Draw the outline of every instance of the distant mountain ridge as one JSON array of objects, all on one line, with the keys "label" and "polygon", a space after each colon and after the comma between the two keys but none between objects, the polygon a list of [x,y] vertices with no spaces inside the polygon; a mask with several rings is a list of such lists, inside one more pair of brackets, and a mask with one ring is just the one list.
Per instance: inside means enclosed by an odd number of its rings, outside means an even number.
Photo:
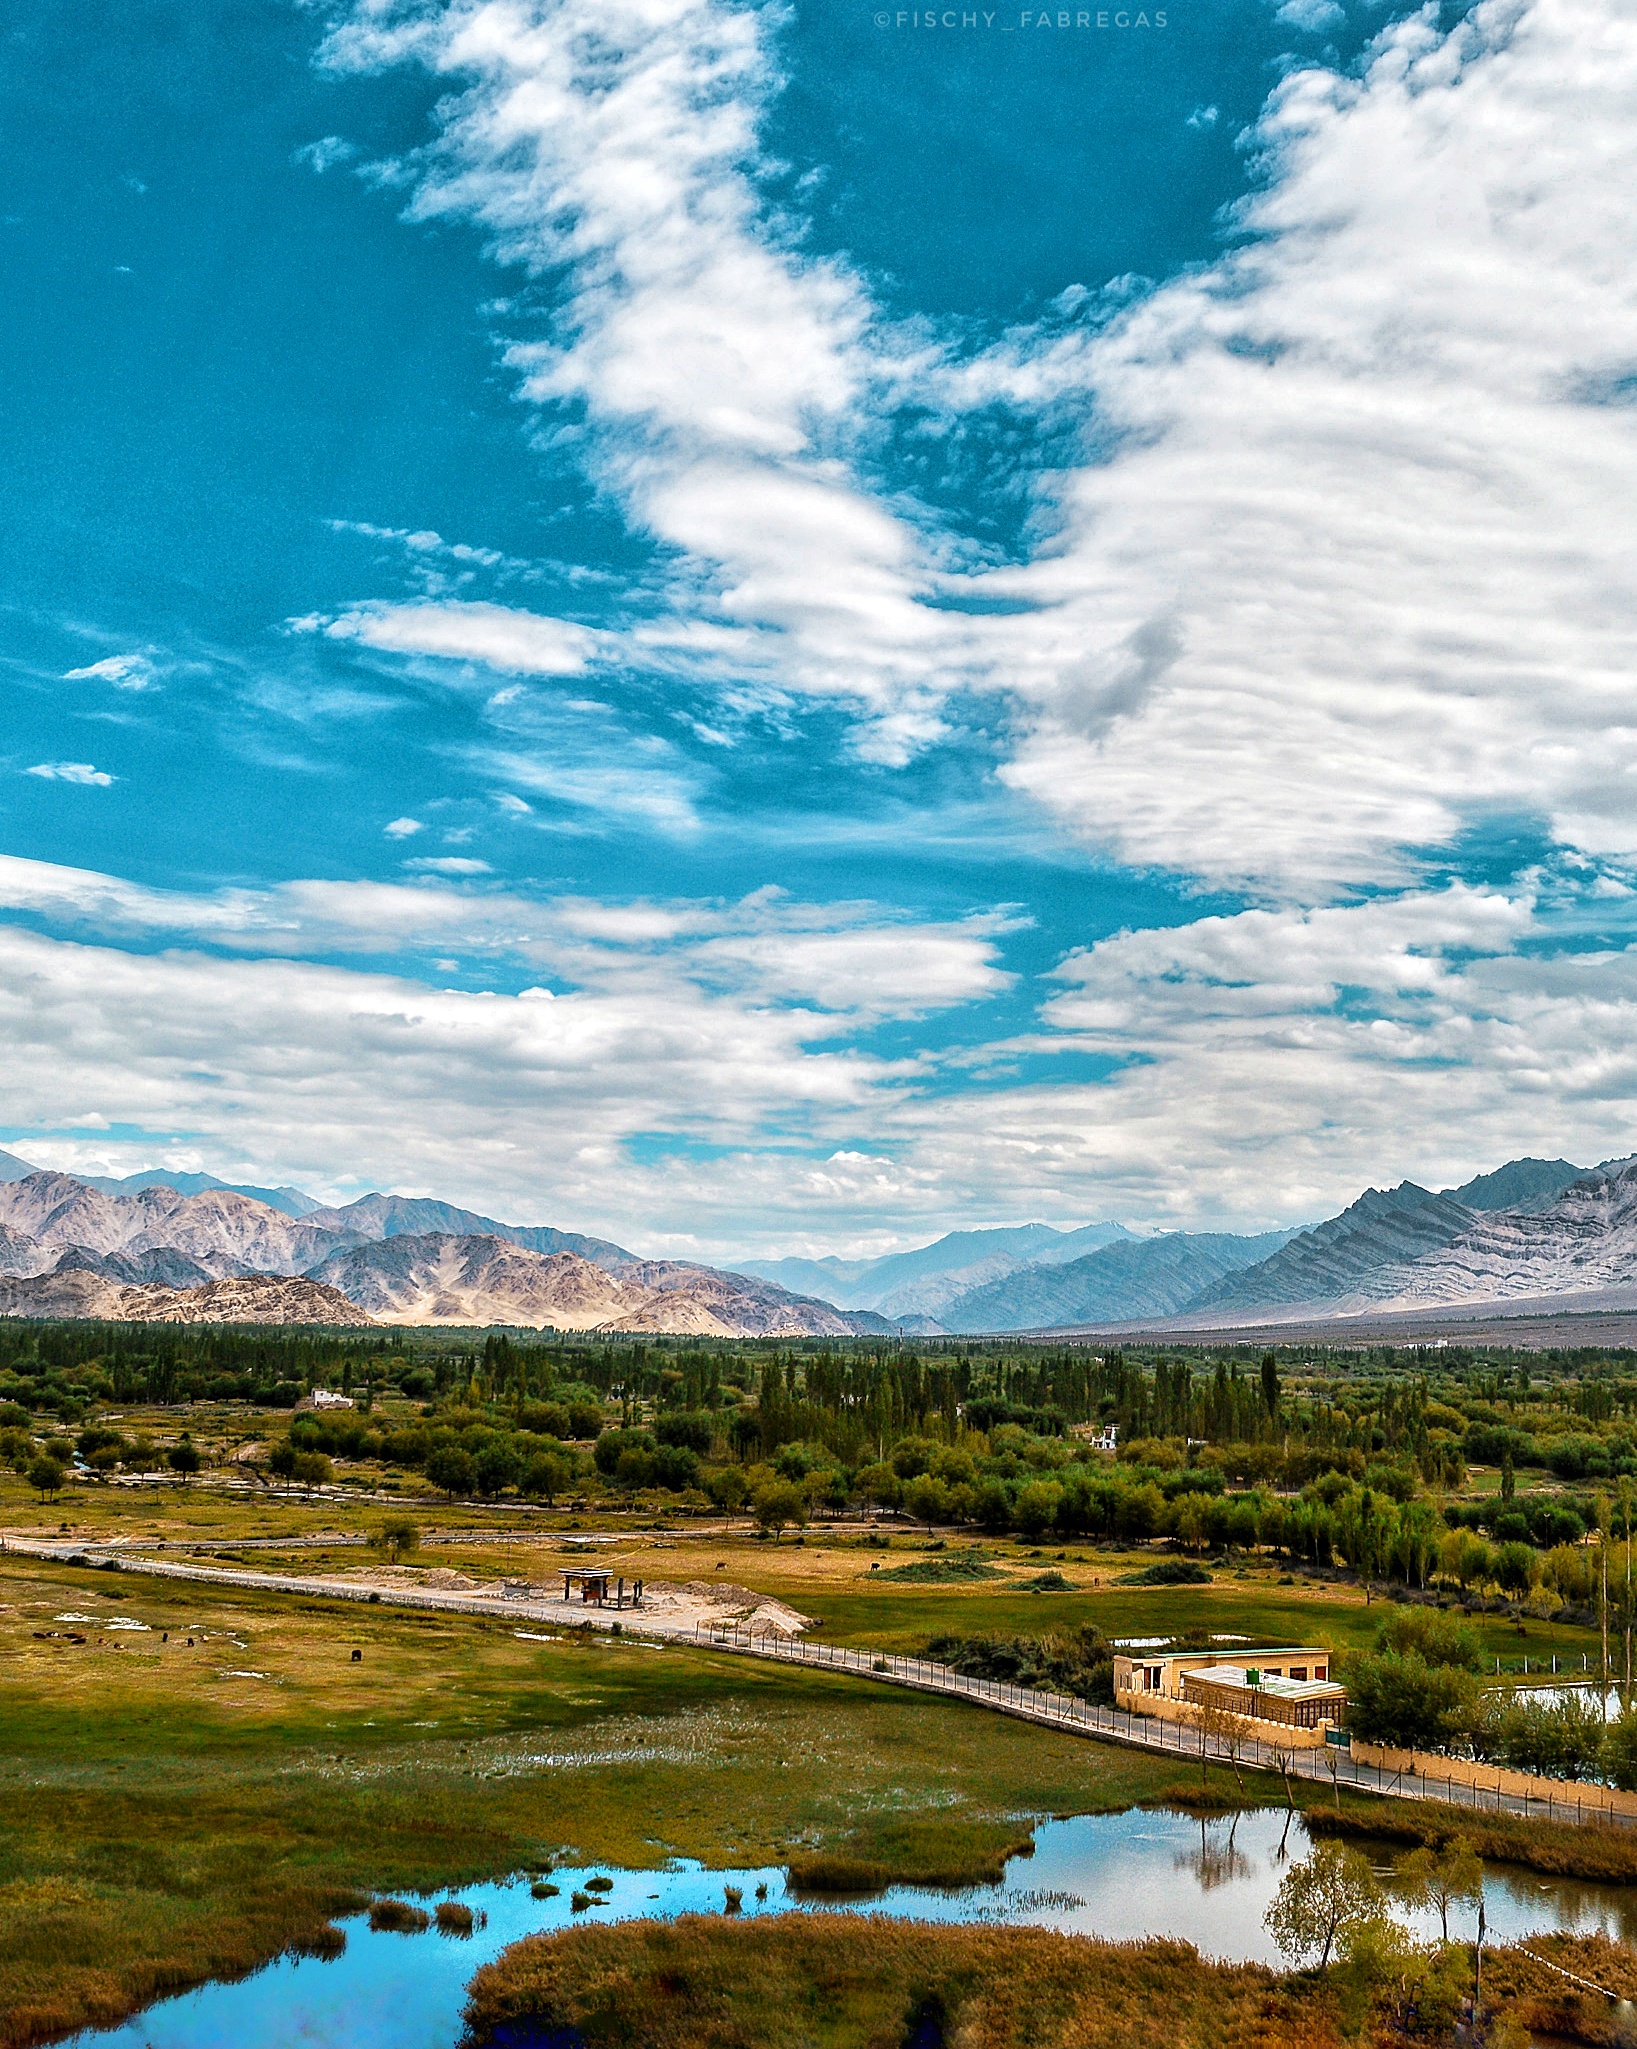
[{"label": "distant mountain ridge", "polygon": [[738,1261],[733,1270],[771,1280],[787,1288],[821,1293],[842,1307],[871,1310],[893,1317],[934,1318],[949,1303],[972,1288],[1036,1264],[1067,1262],[1104,1245],[1133,1236],[1123,1225],[1107,1221],[1064,1231],[1041,1223],[948,1233],[927,1246],[862,1261],[787,1259]]},{"label": "distant mountain ridge", "polygon": [[1372,1270],[1403,1263],[1450,1243],[1475,1221],[1476,1211],[1407,1181],[1388,1191],[1369,1189],[1338,1216],[1297,1235],[1270,1256],[1200,1292],[1188,1307],[1201,1313],[1216,1308],[1243,1309],[1334,1299],[1348,1295]]},{"label": "distant mountain ridge", "polygon": [[953,1333],[1005,1332],[1169,1315],[1191,1303],[1216,1280],[1259,1262],[1289,1239],[1289,1232],[1254,1235],[1172,1233],[1122,1241],[1062,1265],[1034,1265],[1006,1277],[968,1290],[943,1308],[943,1327]]},{"label": "distant mountain ridge", "polygon": [[[103,1194],[118,1195],[137,1193],[150,1188],[165,1187],[184,1195],[220,1190],[242,1194],[296,1219],[321,1206],[316,1199],[293,1187],[269,1188],[225,1182],[209,1174],[153,1169],[123,1177],[80,1175],[72,1177]],[[0,1151],[0,1184],[27,1178],[40,1170],[8,1152]]]},{"label": "distant mountain ridge", "polygon": [[631,1261],[615,1272],[569,1251],[538,1252],[492,1234],[402,1234],[334,1253],[313,1269],[311,1278],[336,1288],[378,1321],[392,1323],[506,1324],[572,1330],[667,1333],[722,1337],[835,1335],[893,1331],[882,1318],[846,1315],[827,1303],[799,1298],[769,1284],[683,1263]]},{"label": "distant mountain ridge", "polygon": [[351,1239],[373,1241],[403,1235],[475,1235],[501,1238],[537,1253],[572,1252],[612,1271],[638,1262],[638,1256],[611,1242],[545,1226],[514,1226],[432,1199],[369,1194],[342,1208],[314,1207],[303,1220],[316,1227],[334,1230]]},{"label": "distant mountain ridge", "polygon": [[1522,1158],[1442,1192],[1408,1181],[1366,1191],[1335,1216],[1303,1229],[1254,1234],[1170,1232],[1140,1238],[1113,1221],[1067,1230],[1039,1223],[949,1233],[928,1245],[868,1260],[749,1260],[732,1269],[645,1258],[609,1241],[545,1225],[513,1226],[429,1197],[367,1195],[340,1207],[316,1204],[299,1190],[238,1188],[201,1174],[90,1179],[42,1170],[0,1151],[0,1315],[166,1319],[491,1324],[717,1337],[1015,1333],[1099,1327],[1188,1329],[1524,1302],[1637,1307],[1637,1156],[1583,1171],[1564,1159]]},{"label": "distant mountain ridge", "polygon": [[0,1315],[93,1317],[177,1321],[225,1320],[490,1324],[730,1337],[895,1334],[897,1326],[869,1312],[850,1313],[759,1279],[683,1262],[646,1261],[610,1242],[548,1227],[505,1226],[438,1201],[373,1195],[339,1209],[313,1207],[298,1218],[218,1184],[187,1195],[162,1182],[113,1195],[70,1175],[33,1171],[0,1182]]}]

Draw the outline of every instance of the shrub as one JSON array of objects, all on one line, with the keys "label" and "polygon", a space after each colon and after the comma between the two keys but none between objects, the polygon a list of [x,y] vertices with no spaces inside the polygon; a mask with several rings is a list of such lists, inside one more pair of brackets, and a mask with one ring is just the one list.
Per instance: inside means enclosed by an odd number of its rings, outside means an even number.
[{"label": "shrub", "polygon": [[652,1455],[652,1481],[671,1492],[682,1492],[695,1485],[699,1477],[700,1465],[698,1453],[689,1446],[662,1443]]},{"label": "shrub", "polygon": [[566,1455],[548,1453],[532,1456],[524,1463],[519,1482],[520,1493],[532,1499],[541,1499],[550,1503],[570,1486],[573,1476],[572,1466]]},{"label": "shrub", "polygon": [[1514,1769],[1556,1779],[1581,1780],[1594,1776],[1602,1761],[1605,1731],[1601,1709],[1591,1697],[1571,1693],[1555,1703],[1533,1700],[1527,1693],[1489,1694],[1484,1701],[1485,1711],[1474,1732],[1476,1747]]},{"label": "shrub", "polygon": [[475,1463],[474,1477],[478,1491],[487,1498],[493,1498],[508,1488],[516,1485],[522,1471],[522,1463],[517,1453],[509,1444],[497,1442],[489,1445],[478,1454]]},{"label": "shrub", "polygon": [[435,1910],[435,1921],[440,1933],[465,1939],[470,1938],[474,1932],[475,1916],[471,1907],[457,1901],[446,1900],[439,1903]]},{"label": "shrub", "polygon": [[1122,1576],[1120,1584],[1147,1586],[1199,1585],[1212,1583],[1212,1574],[1204,1567],[1193,1560],[1173,1559],[1160,1560],[1134,1573]]},{"label": "shrub", "polygon": [[1612,1469],[1610,1450],[1598,1438],[1563,1436],[1551,1441],[1544,1452],[1545,1462],[1559,1478],[1578,1479],[1609,1474]]},{"label": "shrub", "polygon": [[875,1580],[919,1584],[955,1584],[991,1580],[1001,1576],[994,1566],[971,1554],[957,1554],[920,1560],[876,1574]]},{"label": "shrub", "polygon": [[1512,1541],[1500,1544],[1496,1559],[1495,1574],[1498,1584],[1507,1592],[1516,1595],[1526,1594],[1534,1583],[1538,1572],[1537,1554],[1528,1542]]},{"label": "shrub", "polygon": [[1041,1690],[1067,1694],[1105,1705],[1113,1702],[1113,1656],[1111,1647],[1096,1628],[1086,1625],[1073,1633],[1046,1638],[941,1636],[928,1641],[922,1655],[968,1677],[995,1680]]},{"label": "shrub", "polygon": [[713,1502],[728,1513],[737,1513],[743,1508],[749,1494],[749,1485],[743,1473],[737,1467],[728,1467],[711,1475],[706,1484],[708,1494]]},{"label": "shrub", "polygon": [[1637,1711],[1630,1711],[1610,1724],[1605,1733],[1602,1754],[1602,1769],[1617,1787],[1628,1791],[1637,1790]]},{"label": "shrub", "polygon": [[391,1563],[396,1563],[400,1557],[412,1555],[419,1550],[420,1532],[418,1525],[407,1516],[394,1516],[386,1519],[369,1537],[369,1548],[385,1555]]},{"label": "shrub", "polygon": [[1430,1666],[1451,1666],[1475,1672],[1481,1669],[1481,1652],[1477,1636],[1470,1626],[1436,1609],[1407,1607],[1392,1610],[1377,1628],[1376,1649],[1382,1653],[1417,1654]]},{"label": "shrub", "polygon": [[1051,1526],[1064,1490],[1058,1482],[1037,1480],[1023,1487],[1017,1497],[1014,1514],[1017,1527],[1028,1538],[1037,1539]]},{"label": "shrub", "polygon": [[62,1463],[46,1454],[41,1454],[30,1463],[27,1472],[27,1483],[41,1494],[42,1500],[54,1497],[60,1490],[66,1478],[66,1469]]},{"label": "shrub", "polygon": [[1281,1952],[1296,1964],[1317,1952],[1319,1968],[1327,1967],[1333,1952],[1352,1932],[1383,1919],[1386,1903],[1366,1857],[1355,1849],[1325,1842],[1286,1874],[1264,1919]]},{"label": "shrub", "polygon": [[537,1900],[542,1900],[559,1897],[561,1889],[556,1885],[545,1880],[535,1880],[531,1885],[531,1896]]},{"label": "shrub", "polygon": [[914,1520],[925,1523],[930,1528],[938,1522],[951,1520],[951,1491],[944,1482],[931,1473],[923,1473],[910,1480],[904,1488],[903,1507]]},{"label": "shrub", "polygon": [[1346,1660],[1344,1676],[1349,1695],[1347,1723],[1350,1732],[1366,1741],[1405,1749],[1441,1749],[1460,1739],[1472,1726],[1478,1705],[1475,1677],[1457,1665],[1431,1664],[1416,1651],[1404,1653],[1356,1654]]},{"label": "shrub", "polygon": [[[656,1446],[652,1434],[644,1429],[616,1429],[603,1432],[597,1440],[593,1455],[597,1471],[606,1478],[613,1479],[618,1475],[623,1454],[631,1451],[650,1455]],[[643,1481],[626,1484],[647,1484]]]}]

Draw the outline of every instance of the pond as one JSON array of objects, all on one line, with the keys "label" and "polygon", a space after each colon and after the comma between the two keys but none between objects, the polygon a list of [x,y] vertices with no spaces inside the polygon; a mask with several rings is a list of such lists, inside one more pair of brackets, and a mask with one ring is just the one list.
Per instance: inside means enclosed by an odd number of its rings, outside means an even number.
[{"label": "pond", "polygon": [[[1116,1939],[1161,1935],[1185,1939],[1210,1956],[1278,1962],[1261,1920],[1286,1867],[1311,1847],[1302,1822],[1270,1809],[1203,1821],[1173,1811],[1132,1811],[1041,1822],[1033,1855],[1012,1858],[1000,1883],[953,1890],[895,1887],[867,1901],[815,1901],[790,1894],[782,1868],[707,1871],[689,1863],[654,1872],[592,1866],[553,1872],[559,1896],[537,1901],[526,1878],[466,1887],[449,1894],[488,1919],[470,1939],[371,1931],[362,1917],[346,1921],[346,1952],[332,1960],[283,1958],[235,1984],[212,1984],[158,2004],[123,2027],[75,2038],[85,2049],[318,2049],[453,2049],[460,2036],[464,1989],[474,1970],[521,1936],[588,1918],[611,1919],[723,1911],[725,1886],[741,1888],[744,1914],[858,1910],[931,1921],[1041,1926]],[[1637,1941],[1637,1888],[1592,1885],[1493,1866],[1486,1874],[1486,1913],[1493,1942],[1556,1929],[1603,1931],[1621,1941]],[[613,1885],[590,1915],[573,1914],[570,1894],[598,1874]],[[1434,1916],[1405,1916],[1422,1936],[1437,1932]],[[1382,1847],[1373,1859],[1384,1873],[1390,1860]],[[1470,1915],[1450,1932],[1470,1937]]]}]

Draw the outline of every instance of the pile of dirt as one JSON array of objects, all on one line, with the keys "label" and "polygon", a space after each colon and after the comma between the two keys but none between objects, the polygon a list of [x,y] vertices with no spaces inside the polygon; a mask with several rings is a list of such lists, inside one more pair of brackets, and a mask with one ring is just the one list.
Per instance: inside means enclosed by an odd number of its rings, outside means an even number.
[{"label": "pile of dirt", "polygon": [[348,1577],[392,1588],[426,1588],[441,1591],[477,1593],[498,1591],[494,1587],[448,1567],[416,1568],[400,1566],[379,1566],[350,1572]]},{"label": "pile of dirt", "polygon": [[692,1610],[701,1621],[733,1621],[757,1634],[768,1632],[792,1637],[812,1626],[812,1618],[773,1598],[736,1583],[698,1580],[679,1584],[648,1582],[644,1594],[645,1605]]}]

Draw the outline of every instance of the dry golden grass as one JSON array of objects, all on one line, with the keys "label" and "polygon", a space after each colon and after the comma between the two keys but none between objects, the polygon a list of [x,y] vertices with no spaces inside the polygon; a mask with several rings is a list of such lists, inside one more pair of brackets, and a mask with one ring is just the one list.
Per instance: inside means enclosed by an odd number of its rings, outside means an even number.
[{"label": "dry golden grass", "polygon": [[1633,2040],[1629,2013],[1622,2013],[1615,2001],[1576,1986],[1536,1959],[1542,1959],[1629,2002],[1637,1999],[1637,1954],[1598,1933],[1585,1936],[1554,1935],[1531,1939],[1527,1945],[1484,1954],[1484,2009],[1489,2017],[1509,2012],[1535,2035],[1597,2045],[1627,2045]]},{"label": "dry golden grass", "polygon": [[898,2049],[918,2020],[935,2016],[953,2049],[1127,2049],[1132,2041],[1163,2041],[1169,2049],[1329,2049],[1339,2040],[1329,1991],[1306,1980],[1282,1981],[1266,1968],[1207,1963],[1188,1945],[1172,1942],[1111,1945],[1034,1930],[934,1926],[852,1914],[737,1920],[692,1916],[670,1923],[578,1928],[517,1943],[472,1979],[467,2023],[479,2041],[510,2022],[578,2028],[589,2049],[863,2049]]}]

